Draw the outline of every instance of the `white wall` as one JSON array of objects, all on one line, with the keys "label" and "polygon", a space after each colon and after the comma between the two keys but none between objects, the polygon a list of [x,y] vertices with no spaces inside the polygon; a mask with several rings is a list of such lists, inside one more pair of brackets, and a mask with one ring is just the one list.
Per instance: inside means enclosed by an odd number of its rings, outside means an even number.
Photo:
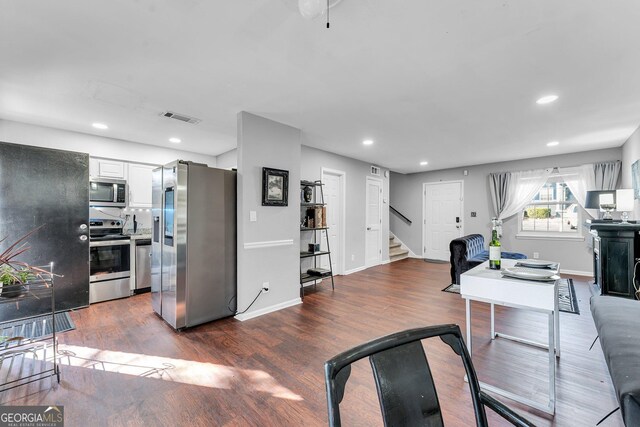
[{"label": "white wall", "polygon": [[[216,167],[216,157],[205,155],[175,149],[165,148],[105,137],[28,124],[24,123],[0,119],[0,141],[87,153],[92,157],[112,159],[138,163],[161,165],[179,159],[209,164],[207,165]],[[100,217],[119,217],[129,213],[130,219],[126,226],[127,230],[132,227],[133,216],[135,213],[139,228],[151,228],[151,214],[145,210],[128,211],[123,212],[118,209],[103,209],[99,211],[92,208],[90,214],[91,218]]]},{"label": "white wall", "polygon": [[234,149],[227,152],[221,154],[216,157],[217,167],[223,169],[228,169],[237,168],[238,162],[238,158],[237,149]]},{"label": "white wall", "polygon": [[157,164],[164,164],[179,159],[203,163],[216,167],[216,157],[173,149],[159,147],[122,140],[46,127],[0,119],[0,141],[87,153],[91,156],[111,159],[124,160],[138,163]]},{"label": "white wall", "polygon": [[[322,167],[346,172],[346,223],[344,227],[345,237],[344,265],[346,273],[364,267],[365,263],[366,199],[366,177],[371,176],[370,171],[371,164],[306,146],[302,146],[300,170],[301,179],[312,181],[321,179]],[[383,169],[381,168],[381,178],[383,182],[382,233],[382,258],[383,262],[389,259],[387,237],[389,233],[389,211],[388,207],[389,193],[389,179],[384,177]]]},{"label": "white wall", "polygon": [[[630,137],[625,143],[622,148],[622,155],[621,184],[621,188],[633,188],[632,182],[631,167],[632,164],[640,159],[640,126]],[[630,219],[640,220],[640,200],[635,199],[634,202],[634,212],[630,215]]]},{"label": "white wall", "polygon": [[[464,202],[463,225],[465,235],[477,233],[484,235],[486,243],[490,235],[491,226],[490,219],[494,216],[488,184],[488,174],[492,172],[524,170],[551,167],[566,167],[602,161],[620,160],[622,156],[622,148],[614,148],[563,155],[551,156],[522,160],[481,165],[406,175],[393,173],[391,179],[391,205],[413,221],[413,225],[408,226],[394,215],[389,216],[391,231],[399,237],[415,254],[422,254],[422,193],[423,183],[453,180],[464,180]],[[539,252],[541,258],[560,262],[562,270],[592,274],[592,254],[587,241],[545,240],[516,238],[519,217],[515,216],[504,221],[502,245],[504,250],[525,253],[531,258],[534,252]],[[463,175],[463,169],[468,169],[468,176]],[[472,210],[478,213],[476,217],[471,217]],[[585,229],[583,235],[588,236]]]},{"label": "white wall", "polygon": [[[265,281],[270,283],[270,292],[262,294],[248,312],[236,317],[242,320],[299,303],[299,216],[300,204],[299,195],[301,138],[300,130],[242,111],[238,116],[238,212],[238,311],[244,311],[257,295]],[[262,167],[289,170],[289,190],[288,207],[262,206]],[[256,211],[257,221],[250,222],[250,211]]]}]

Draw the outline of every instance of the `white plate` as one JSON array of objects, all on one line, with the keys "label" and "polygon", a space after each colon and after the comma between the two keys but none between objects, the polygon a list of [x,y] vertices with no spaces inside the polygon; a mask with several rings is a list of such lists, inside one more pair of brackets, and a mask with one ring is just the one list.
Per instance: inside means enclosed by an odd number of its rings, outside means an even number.
[{"label": "white plate", "polygon": [[503,271],[502,276],[504,278],[510,278],[519,280],[532,281],[548,283],[552,283],[561,278],[559,277],[561,276],[555,275],[549,277],[541,278],[527,277],[523,277],[519,275],[513,275],[505,271]]},{"label": "white plate", "polygon": [[517,263],[518,264],[524,267],[539,268],[548,268],[557,264],[556,262],[548,261],[533,259],[521,259],[523,260],[518,260]]},{"label": "white plate", "polygon": [[504,269],[504,273],[514,277],[525,279],[538,280],[543,280],[547,279],[550,280],[555,275],[555,271],[536,269],[538,268],[509,267]]}]

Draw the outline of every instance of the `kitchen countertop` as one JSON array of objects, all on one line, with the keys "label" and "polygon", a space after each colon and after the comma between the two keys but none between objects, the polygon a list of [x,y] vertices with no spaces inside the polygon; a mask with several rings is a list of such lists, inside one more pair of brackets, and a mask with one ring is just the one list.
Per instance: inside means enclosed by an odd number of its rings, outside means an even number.
[{"label": "kitchen countertop", "polygon": [[137,230],[135,234],[133,233],[133,229],[131,228],[127,228],[124,230],[124,234],[129,236],[132,242],[136,240],[143,239],[148,239],[152,238],[152,229],[150,228],[137,228]]},{"label": "kitchen countertop", "polygon": [[149,234],[131,234],[129,236],[132,242],[133,241],[143,239],[151,239],[153,235]]}]

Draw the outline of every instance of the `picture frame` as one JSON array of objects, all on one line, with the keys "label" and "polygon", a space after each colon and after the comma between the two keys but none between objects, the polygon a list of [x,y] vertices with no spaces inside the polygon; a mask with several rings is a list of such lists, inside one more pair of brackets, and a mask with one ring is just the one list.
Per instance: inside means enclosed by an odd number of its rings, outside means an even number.
[{"label": "picture frame", "polygon": [[262,206],[288,206],[288,194],[289,172],[290,171],[263,167],[262,170]]},{"label": "picture frame", "polygon": [[634,192],[634,199],[640,199],[640,160],[636,160],[632,165],[631,167],[632,181],[632,185]]}]

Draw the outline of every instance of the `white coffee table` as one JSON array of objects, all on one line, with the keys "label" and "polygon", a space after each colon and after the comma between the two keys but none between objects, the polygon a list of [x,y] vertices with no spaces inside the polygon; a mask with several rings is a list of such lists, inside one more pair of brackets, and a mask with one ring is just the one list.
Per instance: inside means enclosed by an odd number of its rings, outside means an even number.
[{"label": "white coffee table", "polygon": [[[490,323],[492,340],[499,337],[546,349],[549,353],[549,397],[547,406],[532,400],[488,384],[481,383],[482,388],[550,414],[555,414],[556,378],[555,357],[560,357],[558,301],[558,287],[557,280],[553,282],[544,282],[503,277],[500,270],[489,270],[489,262],[487,261],[464,273],[460,277],[460,293],[466,304],[466,343],[470,354],[472,354],[471,311],[471,301],[479,301],[491,304],[491,318]],[[494,308],[495,304],[546,313],[548,317],[548,343],[546,344],[495,332],[495,321]],[[502,268],[513,267],[519,260],[501,259]]]}]

